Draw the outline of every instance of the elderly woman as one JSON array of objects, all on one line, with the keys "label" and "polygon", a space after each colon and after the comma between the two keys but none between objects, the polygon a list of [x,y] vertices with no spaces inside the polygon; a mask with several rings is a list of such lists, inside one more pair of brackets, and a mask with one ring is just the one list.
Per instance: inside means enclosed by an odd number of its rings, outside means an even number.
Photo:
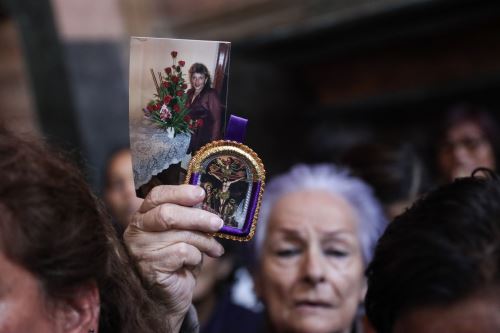
[{"label": "elderly woman", "polygon": [[371,260],[373,248],[386,223],[381,208],[374,198],[370,189],[359,180],[348,175],[346,171],[329,165],[309,166],[295,166],[290,172],[276,178],[267,186],[256,236],[256,246],[258,258],[255,282],[257,293],[267,308],[268,332],[313,332],[318,333],[351,332],[355,329],[365,293],[364,269]]},{"label": "elderly woman", "polygon": [[[202,252],[215,257],[221,255],[223,250],[216,242],[197,235],[203,232],[213,232],[222,226],[222,220],[214,218],[214,224],[205,224],[212,215],[201,211],[196,216],[205,223],[191,219],[188,225],[191,231],[179,231],[170,223],[170,238],[160,239],[140,226],[165,223],[162,212],[165,208],[161,203],[170,192],[159,188],[147,198],[134,218],[134,225],[129,227],[127,240],[130,250],[138,259],[138,266],[116,237],[112,226],[78,170],[68,162],[35,141],[20,140],[0,129],[0,233],[0,332],[152,332],[178,332],[191,303],[192,290],[195,280],[193,271],[200,268]],[[185,204],[203,197],[203,191],[198,188],[184,188]],[[163,259],[161,273],[153,274],[159,256]],[[179,221],[177,225],[181,227],[186,223]],[[169,243],[173,236],[175,243]]]},{"label": "elderly woman", "polygon": [[200,124],[191,137],[190,145],[188,149],[188,153],[194,153],[202,146],[213,140],[220,139],[221,127],[222,107],[216,90],[211,87],[211,76],[206,66],[200,63],[194,63],[189,70],[189,75],[191,86],[187,93],[188,97],[186,105],[189,109],[189,116],[195,121]]}]

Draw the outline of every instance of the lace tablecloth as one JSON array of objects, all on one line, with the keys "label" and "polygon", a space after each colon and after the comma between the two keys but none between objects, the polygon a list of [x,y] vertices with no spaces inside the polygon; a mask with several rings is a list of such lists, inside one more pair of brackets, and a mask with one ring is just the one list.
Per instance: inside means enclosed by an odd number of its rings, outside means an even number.
[{"label": "lace tablecloth", "polygon": [[132,153],[133,170],[135,185],[136,189],[149,182],[150,178],[166,169],[171,165],[178,163],[187,157],[186,153],[190,142],[191,134],[178,134],[173,138],[169,138],[167,132],[154,126],[149,120],[144,119],[131,124],[130,133],[130,142]]}]

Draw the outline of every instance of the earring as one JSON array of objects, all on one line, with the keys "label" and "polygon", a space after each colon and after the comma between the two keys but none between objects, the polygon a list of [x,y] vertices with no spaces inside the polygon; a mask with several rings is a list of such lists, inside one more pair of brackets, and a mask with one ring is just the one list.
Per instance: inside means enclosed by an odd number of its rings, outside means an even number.
[{"label": "earring", "polygon": [[90,329],[89,328],[88,333],[95,333],[94,329]]}]

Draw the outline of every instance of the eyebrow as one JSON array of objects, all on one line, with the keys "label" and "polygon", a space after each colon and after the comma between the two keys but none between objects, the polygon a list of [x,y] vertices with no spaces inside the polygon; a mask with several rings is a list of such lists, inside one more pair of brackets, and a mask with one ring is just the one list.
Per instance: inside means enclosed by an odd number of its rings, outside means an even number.
[{"label": "eyebrow", "polygon": [[[321,240],[330,240],[339,239],[344,240],[344,236],[342,235],[349,235],[352,233],[345,230],[336,230],[334,231],[330,231],[322,232],[321,235]],[[288,238],[288,237],[296,239],[303,239],[303,233],[300,232],[293,228],[287,227],[280,227],[277,231],[283,234]]]},{"label": "eyebrow", "polygon": [[280,228],[276,230],[276,231],[285,236],[285,238],[298,239],[300,240],[304,238],[303,233],[300,232],[293,228],[287,227],[280,227]]}]

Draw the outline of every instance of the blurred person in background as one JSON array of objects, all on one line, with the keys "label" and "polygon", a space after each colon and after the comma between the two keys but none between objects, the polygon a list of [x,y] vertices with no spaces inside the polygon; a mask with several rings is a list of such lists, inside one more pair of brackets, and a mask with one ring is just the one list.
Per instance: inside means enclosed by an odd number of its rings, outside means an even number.
[{"label": "blurred person in background", "polygon": [[255,291],[264,304],[267,317],[267,327],[260,332],[297,332],[305,333],[362,332],[361,318],[366,285],[363,271],[372,258],[372,250],[387,221],[380,206],[373,196],[371,189],[360,180],[351,176],[344,170],[328,165],[308,166],[300,165],[293,168],[287,173],[273,179],[266,187],[255,242],[256,253],[255,276]]},{"label": "blurred person in background", "polygon": [[450,182],[459,177],[467,177],[476,167],[485,167],[494,170],[496,169],[499,147],[499,131],[498,126],[495,121],[489,113],[481,108],[464,104],[453,107],[445,116],[437,133],[437,145],[435,155],[436,167],[440,183]]},{"label": "blurred person in background", "polygon": [[426,169],[421,159],[412,145],[408,143],[398,143],[394,144],[382,143],[367,143],[358,145],[352,148],[346,153],[342,159],[343,164],[349,167],[353,175],[360,178],[372,187],[377,198],[383,206],[389,221],[401,213],[408,207],[429,187],[428,176]]},{"label": "blurred person in background", "polygon": [[189,70],[189,76],[191,87],[187,92],[187,100],[186,105],[189,109],[189,115],[193,121],[199,122],[200,126],[192,133],[190,144],[187,153],[193,154],[202,146],[210,142],[221,138],[221,125],[222,109],[220,100],[216,90],[211,87],[212,83],[210,74],[206,66],[200,63],[194,63]]},{"label": "blurred person in background", "polygon": [[[0,186],[0,302],[0,332],[62,332],[66,333],[111,332],[191,332],[197,332],[196,318],[190,315],[191,298],[195,281],[195,272],[200,269],[202,255],[220,256],[223,252],[222,246],[206,234],[219,230],[223,224],[222,220],[210,213],[199,210],[196,215],[199,220],[190,216],[189,222],[177,220],[176,226],[170,224],[170,235],[174,235],[174,242],[169,238],[161,239],[158,248],[158,235],[145,230],[151,225],[163,224],[165,220],[161,203],[170,192],[158,188],[148,197],[135,215],[134,225],[128,227],[127,249],[119,242],[102,206],[91,192],[79,170],[58,153],[52,151],[37,140],[20,139],[0,128],[0,171],[3,176]],[[187,205],[205,196],[202,189],[192,186],[185,188]],[[161,274],[155,270],[157,262],[161,262]],[[178,230],[187,224],[190,231]]]},{"label": "blurred person in background", "polygon": [[111,154],[106,164],[105,173],[103,197],[107,207],[112,215],[114,224],[119,235],[121,235],[129,223],[132,216],[139,208],[143,200],[136,197],[132,166],[132,161],[130,149],[126,148],[122,148]]},{"label": "blurred person in background", "polygon": [[367,269],[368,289],[365,304],[367,316],[379,333],[420,333],[443,332],[466,333],[500,333],[500,181],[496,175],[488,171],[487,176],[462,178],[429,193],[391,223],[377,245],[373,260]]},{"label": "blurred person in background", "polygon": [[237,269],[243,269],[242,264],[244,254],[242,250],[244,244],[223,240],[218,241],[224,246],[225,252],[223,256],[219,258],[213,258],[208,256],[204,256],[203,263],[197,278],[197,283],[194,290],[193,297],[193,303],[197,311],[201,333],[215,333],[226,332],[253,333],[258,332],[262,319],[262,315],[238,303],[238,299],[234,292],[235,273]]}]

